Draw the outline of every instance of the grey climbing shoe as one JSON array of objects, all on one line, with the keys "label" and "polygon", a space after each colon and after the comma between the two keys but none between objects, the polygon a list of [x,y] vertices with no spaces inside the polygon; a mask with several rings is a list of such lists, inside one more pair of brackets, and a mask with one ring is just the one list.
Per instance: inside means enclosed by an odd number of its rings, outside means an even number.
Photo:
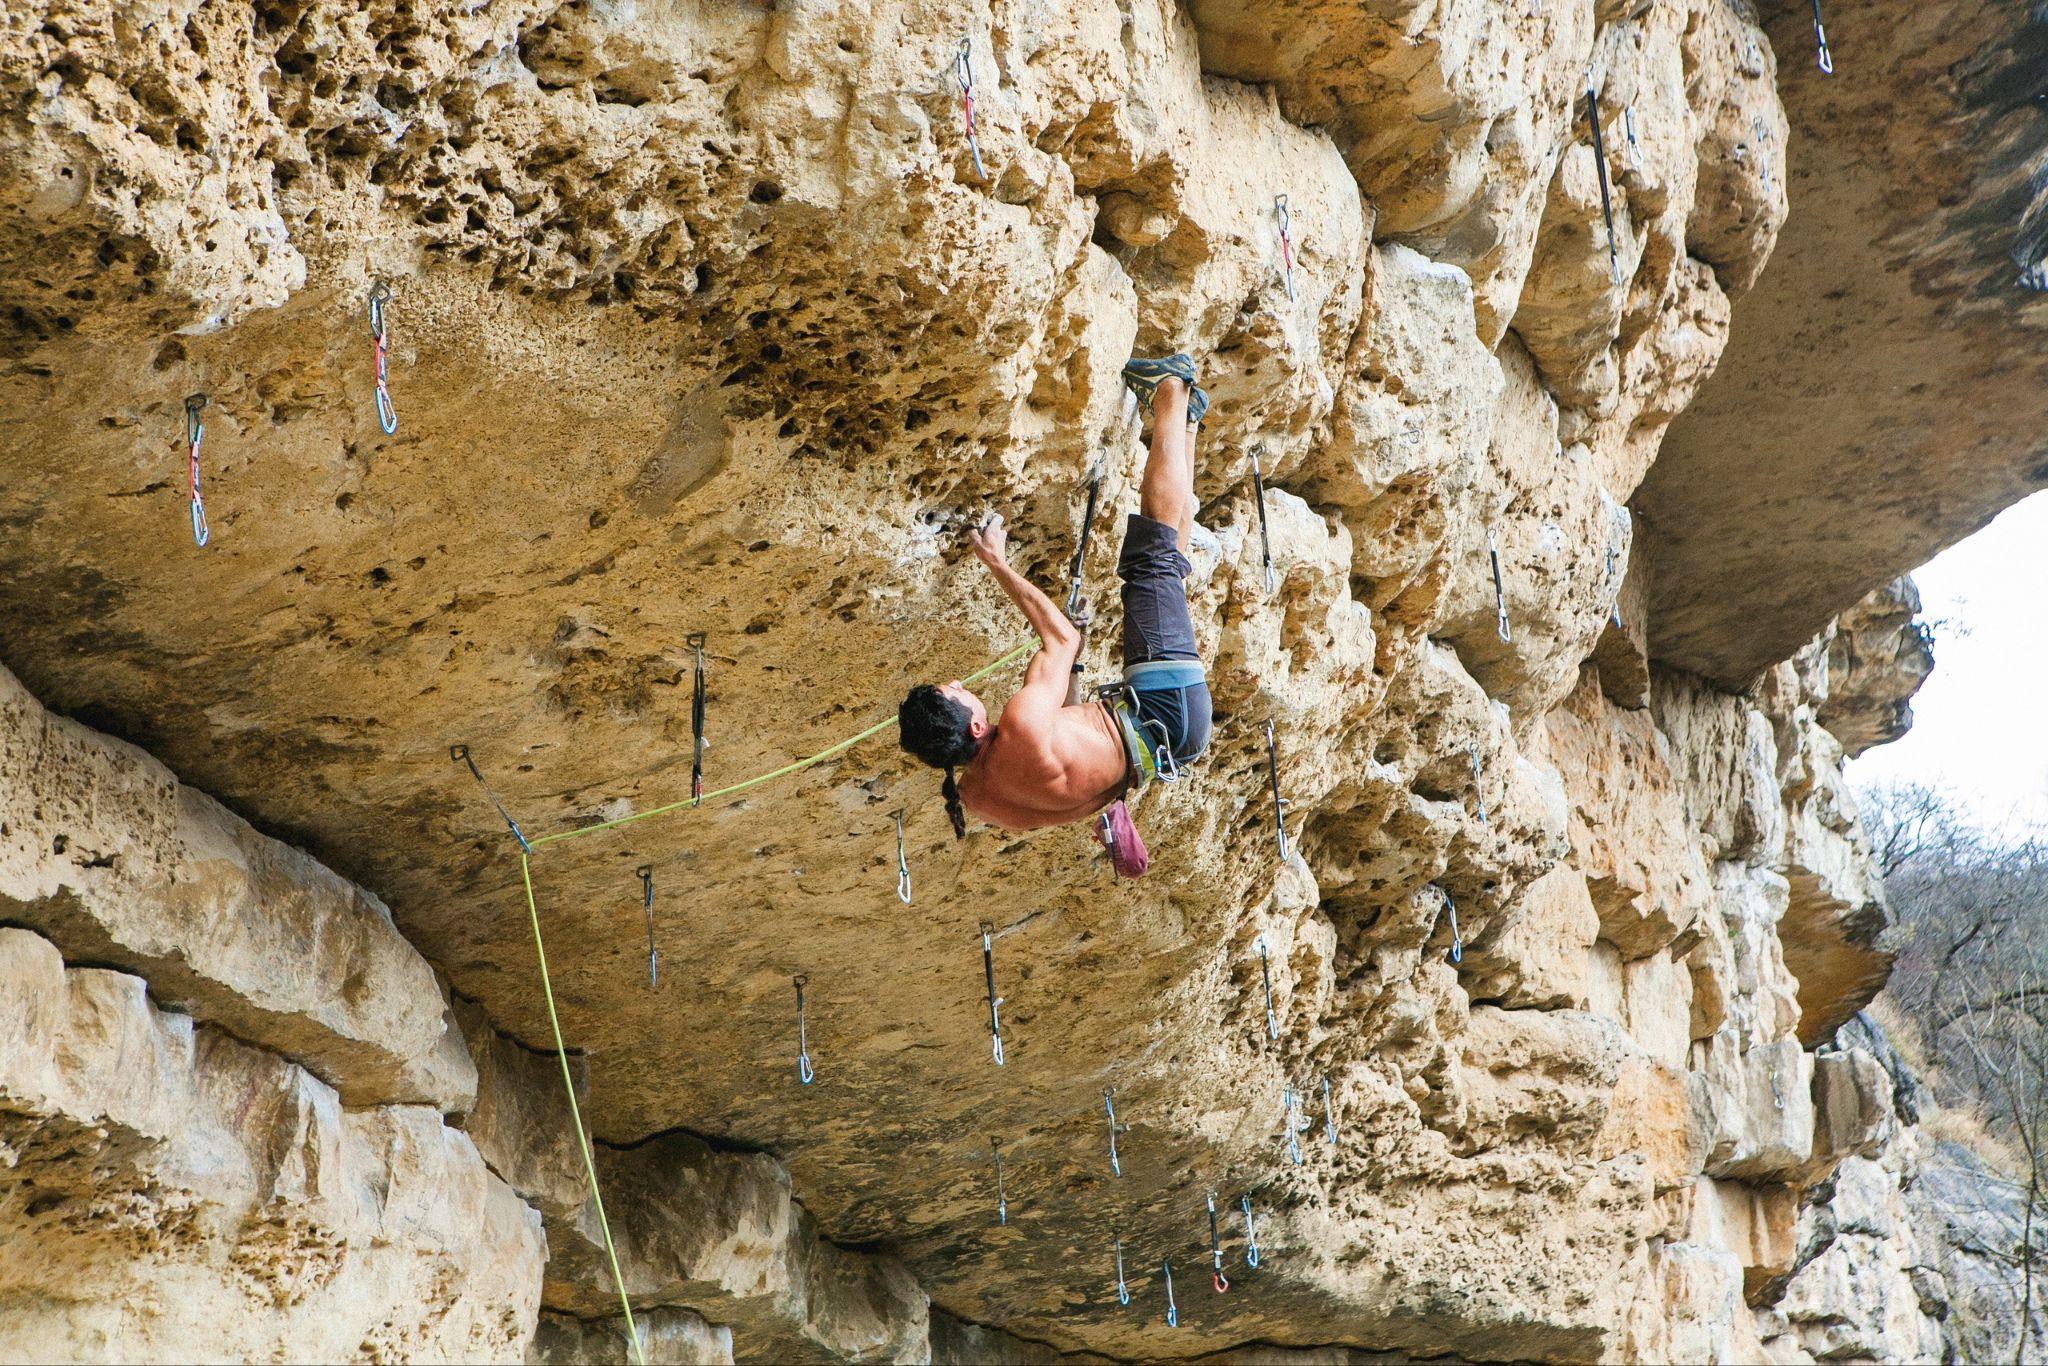
[{"label": "grey climbing shoe", "polygon": [[1203,388],[1191,385],[1187,407],[1187,421],[1190,426],[1199,424],[1205,416],[1209,406],[1209,397]]},{"label": "grey climbing shoe", "polygon": [[1195,380],[1195,368],[1191,356],[1178,352],[1166,357],[1154,359],[1132,357],[1123,369],[1124,382],[1141,401],[1149,407],[1159,382],[1168,377],[1179,378],[1192,388]]}]

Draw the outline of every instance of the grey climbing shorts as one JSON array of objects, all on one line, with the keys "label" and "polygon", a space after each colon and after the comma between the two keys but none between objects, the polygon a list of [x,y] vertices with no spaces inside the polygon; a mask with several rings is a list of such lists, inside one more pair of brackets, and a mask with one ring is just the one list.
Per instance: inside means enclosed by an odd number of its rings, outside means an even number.
[{"label": "grey climbing shorts", "polygon": [[1139,514],[1130,514],[1118,563],[1124,617],[1122,645],[1126,682],[1135,693],[1137,715],[1152,739],[1164,739],[1177,763],[1190,761],[1206,748],[1212,733],[1212,700],[1198,654],[1185,586],[1194,566],[1178,548],[1175,528]]}]

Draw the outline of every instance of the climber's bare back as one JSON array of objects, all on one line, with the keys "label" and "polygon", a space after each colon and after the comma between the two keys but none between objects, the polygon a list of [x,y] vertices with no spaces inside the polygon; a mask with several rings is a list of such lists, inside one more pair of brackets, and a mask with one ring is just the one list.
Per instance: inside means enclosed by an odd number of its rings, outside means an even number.
[{"label": "climber's bare back", "polygon": [[1004,829],[1027,830],[1084,820],[1123,794],[1128,764],[1123,741],[1101,703],[1063,704],[1064,682],[1055,675],[1050,681],[1063,692],[1050,698],[1034,686],[1031,674],[1050,662],[1042,652],[1034,658],[1023,689],[1006,705],[990,742],[968,765],[959,782],[962,805],[979,818]]}]

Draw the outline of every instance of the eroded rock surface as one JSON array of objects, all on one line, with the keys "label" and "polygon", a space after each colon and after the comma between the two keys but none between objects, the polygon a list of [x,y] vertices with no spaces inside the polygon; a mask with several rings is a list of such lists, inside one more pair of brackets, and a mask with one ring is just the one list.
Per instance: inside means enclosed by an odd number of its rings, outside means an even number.
[{"label": "eroded rock surface", "polygon": [[[30,7],[0,42],[0,395],[37,419],[0,437],[0,650],[27,687],[0,681],[0,912],[58,974],[147,992],[327,1094],[343,1125],[411,1123],[490,1209],[456,1232],[335,1223],[381,1257],[466,1257],[459,1275],[384,1327],[332,1353],[616,1358],[629,1342],[563,1076],[589,1122],[624,1289],[657,1360],[1451,1356],[1575,1361],[1833,1351],[1797,1268],[1801,1214],[1890,1150],[1870,1068],[1810,1053],[1883,982],[1887,916],[1840,764],[1902,682],[1845,590],[1798,603],[1805,630],[1750,671],[1674,667],[1664,576],[1699,552],[1653,497],[1664,431],[1707,380],[1788,218],[1778,59],[1746,8],[1709,3],[1390,6],[1028,5],[965,13],[903,0],[849,7],[331,6]],[[1199,442],[1192,606],[1217,701],[1218,739],[1195,773],[1134,802],[1158,861],[1142,883],[1113,882],[1079,830],[950,839],[931,777],[878,740],[775,783],[689,807],[691,632],[706,632],[711,789],[768,771],[874,723],[911,681],[964,674],[1015,644],[1020,626],[957,543],[985,511],[1008,515],[1020,566],[1048,583],[1065,569],[1089,470],[1104,463],[1103,528],[1137,503],[1118,372],[1129,353],[1191,350],[1216,403]],[[121,1356],[133,1295],[0,1304],[0,1331],[59,1355]],[[363,299],[387,283],[396,434],[377,428]],[[187,534],[185,399],[201,394],[208,546]],[[991,1059],[979,929],[990,929],[1007,1064]],[[1276,581],[1266,587],[1247,455],[1260,446]],[[536,845],[527,868],[495,802],[535,841],[675,804],[662,817]],[[56,1071],[15,1107],[97,1114]],[[534,956],[539,924],[571,1058],[561,1067]],[[1114,639],[1109,529],[1084,567]],[[1263,734],[1272,722],[1290,856],[1278,856]],[[1232,1292],[1204,1288],[1211,1192]],[[895,899],[896,810],[902,809],[914,898]],[[238,1350],[257,1355],[294,1318],[264,1312]],[[954,62],[973,73],[976,146],[966,142]],[[799,974],[815,1084],[797,1078]],[[93,1200],[122,1190],[119,1166],[76,1178]]]}]

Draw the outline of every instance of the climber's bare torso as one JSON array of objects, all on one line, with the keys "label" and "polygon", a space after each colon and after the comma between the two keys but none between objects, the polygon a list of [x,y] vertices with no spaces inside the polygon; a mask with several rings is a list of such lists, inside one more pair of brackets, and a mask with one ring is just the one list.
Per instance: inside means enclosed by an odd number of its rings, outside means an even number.
[{"label": "climber's bare torso", "polygon": [[[1122,739],[1102,703],[1064,704],[1065,681],[1055,676],[1052,682],[1060,691],[1049,707],[1027,673],[1026,686],[1006,705],[990,741],[968,765],[959,782],[963,806],[979,818],[1005,829],[1026,830],[1083,820],[1106,807],[1124,792],[1128,761]],[[1047,660],[1043,651],[1033,659],[1033,671]]]}]

